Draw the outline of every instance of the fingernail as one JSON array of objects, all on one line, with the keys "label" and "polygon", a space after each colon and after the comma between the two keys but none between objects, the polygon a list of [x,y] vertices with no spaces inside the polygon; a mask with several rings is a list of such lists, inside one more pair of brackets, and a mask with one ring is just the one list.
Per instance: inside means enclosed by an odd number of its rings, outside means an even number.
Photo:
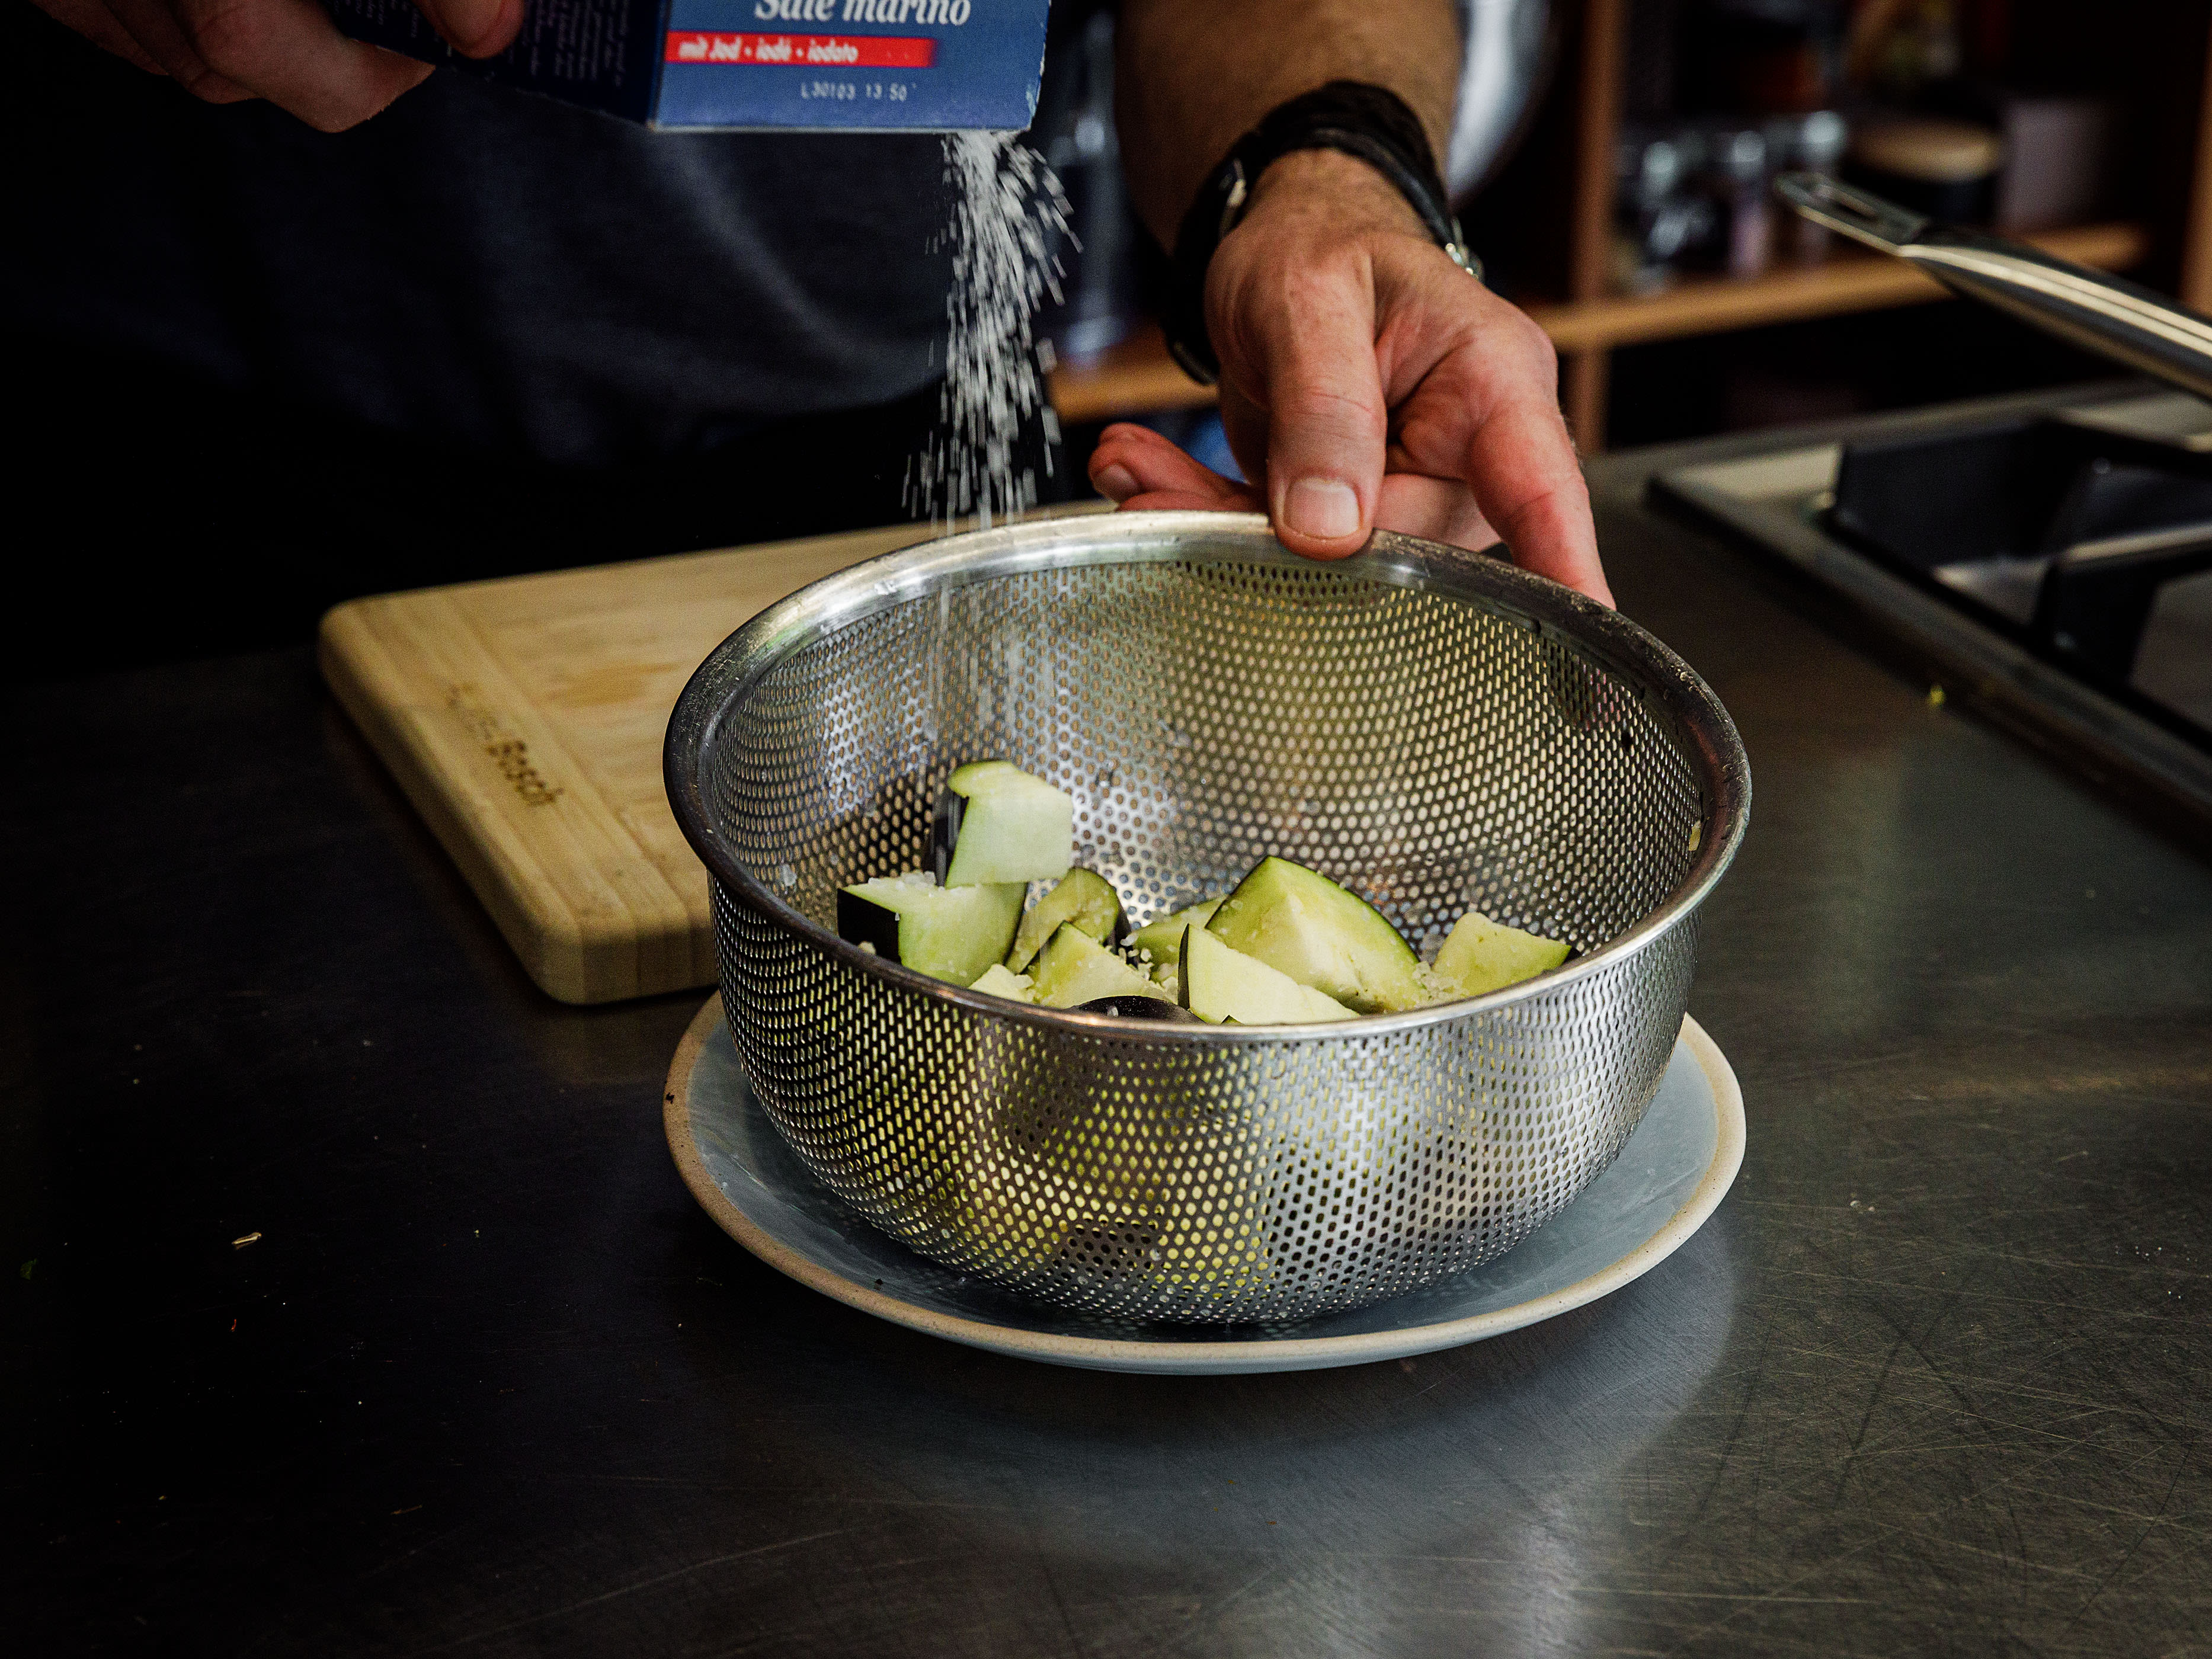
[{"label": "fingernail", "polygon": [[465,52],[487,37],[499,22],[506,0],[435,0],[434,9],[447,39],[458,49]]},{"label": "fingernail", "polygon": [[1354,489],[1340,481],[1322,478],[1306,478],[1295,481],[1285,492],[1282,515],[1286,525],[1300,534],[1319,539],[1337,540],[1356,534],[1359,526],[1359,501]]},{"label": "fingernail", "polygon": [[1102,494],[1118,503],[1125,501],[1139,492],[1139,486],[1137,479],[1127,468],[1118,464],[1110,464],[1099,471],[1093,478],[1093,483]]}]

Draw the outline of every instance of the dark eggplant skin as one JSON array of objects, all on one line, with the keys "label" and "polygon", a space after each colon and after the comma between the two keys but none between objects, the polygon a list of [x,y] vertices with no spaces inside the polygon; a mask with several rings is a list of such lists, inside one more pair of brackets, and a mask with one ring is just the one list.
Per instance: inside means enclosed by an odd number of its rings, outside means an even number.
[{"label": "dark eggplant skin", "polygon": [[948,788],[940,790],[933,812],[927,854],[928,866],[939,886],[945,886],[963,822],[968,799]]},{"label": "dark eggplant skin", "polygon": [[849,943],[871,945],[880,958],[893,962],[900,962],[898,941],[900,918],[897,914],[842,889],[837,893],[836,930],[840,938]]},{"label": "dark eggplant skin", "polygon": [[1163,999],[1140,994],[1118,994],[1094,999],[1075,1006],[1074,1012],[1106,1014],[1134,1019],[1195,1024],[1204,1023],[1186,1010]]}]

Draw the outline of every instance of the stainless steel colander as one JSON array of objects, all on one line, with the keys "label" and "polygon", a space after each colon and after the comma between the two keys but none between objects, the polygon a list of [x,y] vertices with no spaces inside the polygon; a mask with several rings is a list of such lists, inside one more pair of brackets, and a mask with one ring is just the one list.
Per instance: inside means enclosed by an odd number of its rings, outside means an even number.
[{"label": "stainless steel colander", "polygon": [[[866,1219],[929,1257],[1027,1297],[1119,1321],[1283,1322],[1385,1298],[1504,1252],[1554,1212],[1614,1158],[1653,1097],[1682,1018],[1696,952],[1696,908],[1730,861],[1747,822],[1748,766],[1728,714],[1690,668],[1631,622],[1498,561],[1394,535],[1346,563],[1320,566],[1284,552],[1257,516],[1130,513],[1022,525],[933,543],[828,577],[764,611],[710,655],[678,703],[666,740],[667,786],[680,825],[712,872],[725,1010],[759,1102],[806,1166]],[[921,866],[933,799],[952,767],[987,756],[1012,759],[1073,795],[1078,860],[1112,878],[1136,920],[1225,890],[1263,854],[1314,866],[1370,896],[1427,956],[1468,908],[1572,942],[1583,954],[1553,975],[1473,1001],[1295,1029],[1193,1027],[1032,1009],[933,981],[840,941],[831,926],[840,884]]]}]

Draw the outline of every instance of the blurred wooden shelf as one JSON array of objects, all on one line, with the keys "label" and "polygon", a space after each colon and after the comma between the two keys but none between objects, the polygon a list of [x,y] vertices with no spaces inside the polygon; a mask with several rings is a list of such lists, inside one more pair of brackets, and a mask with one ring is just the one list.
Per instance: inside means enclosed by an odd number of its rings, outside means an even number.
[{"label": "blurred wooden shelf", "polygon": [[1048,396],[1062,424],[1083,424],[1167,410],[1212,405],[1217,399],[1214,389],[1194,383],[1169,356],[1160,328],[1148,321],[1129,337],[1094,359],[1059,364],[1048,378]]},{"label": "blurred wooden shelf", "polygon": [[[1946,290],[1897,259],[1845,249],[1814,265],[1781,265],[1757,277],[1694,276],[1654,294],[1533,305],[1528,308],[1564,355],[1927,301],[1944,297]],[[1212,404],[1216,393],[1191,381],[1168,356],[1158,327],[1150,325],[1095,360],[1060,365],[1050,376],[1050,397],[1063,424],[1081,424]],[[2141,225],[2122,222],[2062,229],[2023,239],[2048,252],[2095,268],[2123,271],[2142,261],[2149,251],[2150,235]]]},{"label": "blurred wooden shelf", "polygon": [[[1590,350],[1929,301],[1947,296],[1947,290],[1900,260],[1847,247],[1812,265],[1779,265],[1756,277],[1692,276],[1656,294],[1617,295],[1528,307],[1562,353]],[[2099,270],[2124,270],[2141,262],[2149,252],[2149,235],[2142,226],[2123,222],[2061,229],[2021,239],[2046,252]]]}]

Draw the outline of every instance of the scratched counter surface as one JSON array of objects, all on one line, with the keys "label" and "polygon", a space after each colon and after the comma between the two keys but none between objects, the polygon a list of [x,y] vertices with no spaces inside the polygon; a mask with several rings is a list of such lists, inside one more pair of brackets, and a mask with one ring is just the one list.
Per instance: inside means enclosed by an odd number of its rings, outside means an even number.
[{"label": "scratched counter surface", "polygon": [[1750,1123],[1741,1182],[1702,1233],[1628,1290],[1536,1328],[1412,1362],[1267,1377],[1150,1378],[1054,1370],[952,1346],[871,1320],[777,1277],[714,1229],[683,1189],[661,1138],[660,1081],[698,996],[582,1011],[540,996],[297,652],[205,662],[7,692],[0,1005],[3,1640],[14,1653],[1253,1656],[1506,1653],[2170,1654],[2212,1650],[2212,870],[2185,834],[2160,828],[1927,689],[1810,590],[1639,505],[1645,456],[1599,468],[1604,535],[1621,601],[1708,675],[1743,727],[1757,777],[1751,837],[1709,915],[1693,1011],[1735,1064]]}]

